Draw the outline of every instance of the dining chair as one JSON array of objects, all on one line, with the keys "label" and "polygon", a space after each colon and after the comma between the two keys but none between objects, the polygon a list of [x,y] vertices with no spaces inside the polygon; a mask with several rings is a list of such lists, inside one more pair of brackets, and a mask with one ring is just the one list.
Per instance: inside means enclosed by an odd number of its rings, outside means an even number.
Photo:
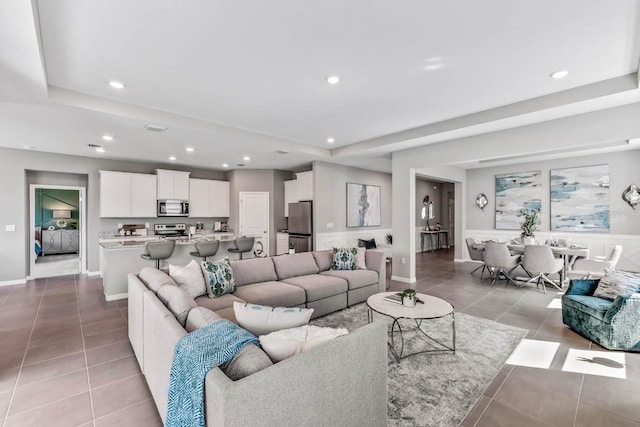
[{"label": "dining chair", "polygon": [[473,270],[470,274],[472,274],[482,268],[481,275],[481,279],[484,279],[484,274],[487,267],[484,261],[484,252],[482,249],[478,249],[474,248],[474,245],[480,243],[478,240],[470,237],[466,238],[466,242],[470,258],[473,261],[480,261],[482,264]]},{"label": "dining chair", "polygon": [[522,267],[533,276],[527,283],[536,282],[537,287],[541,286],[546,294],[546,288],[545,283],[548,283],[560,290],[563,288],[557,284],[547,276],[554,273],[558,273],[563,269],[564,265],[563,259],[554,257],[551,247],[544,245],[527,245],[524,249],[524,253],[522,259]]},{"label": "dining chair", "polygon": [[510,281],[517,285],[511,274],[512,271],[519,266],[520,255],[511,255],[507,246],[505,243],[487,242],[485,248],[484,261],[491,274],[488,278],[492,279],[492,285],[494,285],[496,280],[500,278],[501,276],[508,281]]},{"label": "dining chair", "polygon": [[583,278],[587,279],[592,278],[599,278],[603,277],[605,273],[605,269],[614,270],[621,256],[622,250],[623,249],[622,245],[615,245],[607,257],[597,257],[599,256],[583,259],[578,259],[571,264],[569,274],[574,278]]}]

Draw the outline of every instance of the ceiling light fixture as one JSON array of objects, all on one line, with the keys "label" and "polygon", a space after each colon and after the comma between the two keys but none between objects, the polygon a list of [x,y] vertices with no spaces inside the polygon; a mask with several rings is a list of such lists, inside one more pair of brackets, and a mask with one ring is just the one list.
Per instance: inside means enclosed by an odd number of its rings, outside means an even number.
[{"label": "ceiling light fixture", "polygon": [[222,166],[224,168],[228,168],[229,167],[228,163],[223,163]]},{"label": "ceiling light fixture", "polygon": [[23,145],[22,144],[22,148],[28,150],[33,149],[33,147],[29,145],[25,145],[27,144]]},{"label": "ceiling light fixture", "polygon": [[335,139],[331,137],[327,138],[327,143],[329,144],[333,144],[335,141]]},{"label": "ceiling light fixture", "polygon": [[568,70],[559,70],[550,74],[550,77],[554,79],[560,79],[565,77],[569,74]]},{"label": "ceiling light fixture", "polygon": [[163,132],[169,129],[168,128],[168,127],[163,125],[145,124],[144,129],[149,131],[156,132]]},{"label": "ceiling light fixture", "polygon": [[105,134],[106,135],[102,135],[102,140],[108,142],[112,142],[114,139],[115,138],[111,135]]},{"label": "ceiling light fixture", "polygon": [[276,153],[281,154],[286,154],[290,153],[290,151],[285,149],[280,149],[276,151]]},{"label": "ceiling light fixture", "polygon": [[123,83],[119,81],[114,80],[110,80],[109,83],[110,86],[115,89],[124,89],[126,85]]},{"label": "ceiling light fixture", "polygon": [[169,156],[169,160],[174,161],[175,161],[178,159],[174,156]]},{"label": "ceiling light fixture", "polygon": [[194,152],[194,148],[192,147],[187,147],[185,150],[190,153]]},{"label": "ceiling light fixture", "polygon": [[340,82],[340,78],[338,76],[332,75],[333,76],[328,76],[327,79],[326,79],[329,84],[334,85],[339,83]]},{"label": "ceiling light fixture", "polygon": [[245,161],[249,161],[251,160],[249,156],[244,156],[243,159]]}]

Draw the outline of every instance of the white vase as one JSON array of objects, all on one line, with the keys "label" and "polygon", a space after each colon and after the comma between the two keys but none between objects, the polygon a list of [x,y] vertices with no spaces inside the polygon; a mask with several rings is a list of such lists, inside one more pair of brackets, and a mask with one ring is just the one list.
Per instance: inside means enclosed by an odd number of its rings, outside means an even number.
[{"label": "white vase", "polygon": [[288,253],[291,254],[295,254],[295,249],[289,249]]},{"label": "white vase", "polygon": [[402,302],[403,306],[410,307],[415,307],[416,303],[415,298],[408,296],[404,296],[402,300]]},{"label": "white vase", "polygon": [[526,245],[534,245],[536,244],[536,240],[535,238],[531,236],[528,236],[523,238],[523,244]]}]

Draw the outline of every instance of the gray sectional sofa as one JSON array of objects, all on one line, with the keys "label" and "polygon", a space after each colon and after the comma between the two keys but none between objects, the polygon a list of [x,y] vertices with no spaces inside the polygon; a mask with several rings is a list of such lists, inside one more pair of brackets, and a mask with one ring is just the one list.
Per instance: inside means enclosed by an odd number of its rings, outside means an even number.
[{"label": "gray sectional sofa", "polygon": [[[205,380],[206,420],[208,426],[296,426],[305,425],[322,426],[347,425],[386,426],[387,384],[387,361],[386,324],[372,323],[312,350],[297,355],[233,382],[220,368],[211,369]],[[273,257],[231,261],[236,283],[236,292],[212,299],[206,296],[170,301],[164,296],[171,293],[159,291],[162,286],[176,286],[171,277],[155,269],[145,268],[138,274],[129,274],[129,337],[136,356],[162,418],[166,417],[168,386],[174,348],[178,340],[186,334],[185,321],[190,311],[198,306],[208,308],[223,317],[235,322],[233,302],[247,302],[261,305],[314,308],[314,318],[366,300],[368,296],[385,290],[386,274],[383,253],[372,251],[366,253],[367,270],[331,271],[332,250]]]}]

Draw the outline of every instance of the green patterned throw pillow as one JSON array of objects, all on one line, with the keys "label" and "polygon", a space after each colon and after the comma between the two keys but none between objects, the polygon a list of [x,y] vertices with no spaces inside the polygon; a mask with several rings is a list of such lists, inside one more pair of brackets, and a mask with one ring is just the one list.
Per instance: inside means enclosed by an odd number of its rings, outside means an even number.
[{"label": "green patterned throw pillow", "polygon": [[331,268],[333,270],[356,270],[356,259],[358,252],[358,248],[334,248],[333,251],[334,252],[332,265]]},{"label": "green patterned throw pillow", "polygon": [[203,261],[201,265],[209,298],[215,298],[235,291],[235,279],[228,258],[223,258],[223,259],[211,262],[212,261]]}]

